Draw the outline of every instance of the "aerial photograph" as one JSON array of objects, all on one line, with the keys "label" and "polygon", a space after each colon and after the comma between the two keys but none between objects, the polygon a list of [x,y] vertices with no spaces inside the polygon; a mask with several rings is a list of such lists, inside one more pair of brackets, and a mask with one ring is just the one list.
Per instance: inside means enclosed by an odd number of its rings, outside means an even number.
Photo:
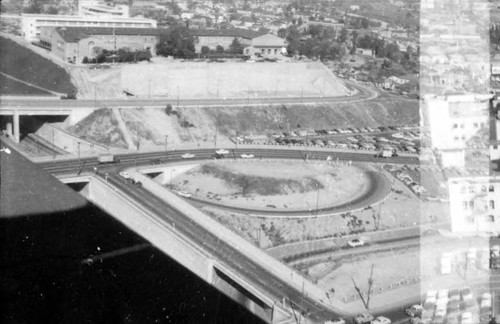
[{"label": "aerial photograph", "polygon": [[291,324],[500,324],[500,98],[500,0],[1,0],[0,8],[0,322],[10,324],[54,323]]}]

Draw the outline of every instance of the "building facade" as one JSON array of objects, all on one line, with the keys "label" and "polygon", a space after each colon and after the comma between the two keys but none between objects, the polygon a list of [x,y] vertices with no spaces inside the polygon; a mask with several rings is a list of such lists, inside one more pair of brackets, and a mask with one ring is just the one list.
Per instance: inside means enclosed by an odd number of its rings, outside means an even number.
[{"label": "building facade", "polygon": [[29,41],[34,41],[38,39],[40,35],[42,27],[96,27],[125,28],[156,28],[157,24],[156,20],[143,18],[129,18],[119,17],[97,16],[82,16],[60,15],[28,14],[22,14],[21,20],[22,28],[22,36]]},{"label": "building facade", "polygon": [[251,41],[251,45],[244,49],[244,54],[251,56],[258,56],[270,58],[277,58],[281,56],[286,53],[286,44],[285,40],[279,37],[270,34],[266,34],[252,39]]},{"label": "building facade", "polygon": [[500,215],[499,211],[500,197],[500,179],[494,177],[482,176],[480,177],[453,177],[448,179],[449,196],[450,204],[451,228],[453,233],[500,232]]},{"label": "building facade", "polygon": [[105,3],[101,1],[95,0],[78,0],[78,16],[103,16],[118,17],[129,18],[129,6],[125,5],[120,5]]},{"label": "building facade", "polygon": [[190,30],[191,34],[195,39],[195,51],[200,54],[202,47],[207,47],[211,50],[215,50],[217,46],[221,46],[225,49],[229,48],[235,38],[239,41],[242,46],[245,47],[250,46],[253,38],[260,36],[261,34],[252,30],[233,28],[235,29],[198,29]]},{"label": "building facade", "polygon": [[132,51],[137,50],[150,50],[151,54],[155,55],[161,29],[129,28],[93,28],[71,27],[43,27],[40,36],[40,44],[49,49],[53,55],[65,61],[72,63],[81,63],[86,56],[88,59],[95,58],[103,49],[114,51],[119,49],[126,48]]}]

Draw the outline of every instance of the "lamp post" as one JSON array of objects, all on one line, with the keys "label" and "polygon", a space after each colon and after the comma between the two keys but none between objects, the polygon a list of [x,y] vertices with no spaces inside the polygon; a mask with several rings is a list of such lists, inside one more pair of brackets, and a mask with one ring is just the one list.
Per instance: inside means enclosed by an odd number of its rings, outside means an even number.
[{"label": "lamp post", "polygon": [[168,157],[168,135],[165,135],[166,140],[165,141],[165,155],[166,159],[165,163],[167,163]]},{"label": "lamp post", "polygon": [[80,146],[81,142],[79,141],[77,142],[78,152],[78,160],[80,163]]}]

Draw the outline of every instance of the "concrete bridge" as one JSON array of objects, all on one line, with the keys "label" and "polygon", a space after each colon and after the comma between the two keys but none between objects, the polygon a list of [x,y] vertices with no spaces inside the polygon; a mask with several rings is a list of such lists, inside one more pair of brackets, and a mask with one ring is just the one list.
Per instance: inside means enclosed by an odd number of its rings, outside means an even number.
[{"label": "concrete bridge", "polygon": [[[172,193],[156,182],[133,170],[128,173],[143,183],[142,187],[136,187],[117,175],[90,175],[61,177],[60,180],[79,192],[89,200],[146,239],[163,252],[176,260],[199,277],[246,308],[260,318],[269,323],[295,323],[298,317],[302,323],[322,323],[326,317],[332,316],[340,311],[341,304],[328,299],[323,291],[308,281],[298,273],[267,254],[198,210],[183,199]],[[315,314],[306,318],[305,313]]]}]

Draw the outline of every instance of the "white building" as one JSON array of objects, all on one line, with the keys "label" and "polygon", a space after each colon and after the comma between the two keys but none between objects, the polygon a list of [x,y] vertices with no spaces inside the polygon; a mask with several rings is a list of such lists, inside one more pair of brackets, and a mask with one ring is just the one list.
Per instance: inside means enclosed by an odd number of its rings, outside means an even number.
[{"label": "white building", "polygon": [[489,100],[492,95],[460,95],[438,96],[429,96],[425,98],[426,106],[425,113],[426,115],[424,119],[428,126],[430,131],[431,143],[431,148],[439,150],[461,149],[466,147],[466,142],[479,133],[480,129],[489,125]]},{"label": "white building", "polygon": [[500,178],[484,176],[476,177],[453,177],[448,179],[451,225],[452,232],[456,233],[473,234],[479,232],[500,232]]},{"label": "white building", "polygon": [[117,5],[106,3],[96,0],[78,0],[78,16],[99,16],[118,17],[129,18],[129,6],[125,5]]},{"label": "white building", "polygon": [[61,15],[29,14],[22,14],[22,34],[24,38],[30,41],[38,40],[42,26],[55,27],[103,27],[126,28],[157,28],[157,23],[155,19],[137,18],[111,17],[112,16],[83,16]]}]

